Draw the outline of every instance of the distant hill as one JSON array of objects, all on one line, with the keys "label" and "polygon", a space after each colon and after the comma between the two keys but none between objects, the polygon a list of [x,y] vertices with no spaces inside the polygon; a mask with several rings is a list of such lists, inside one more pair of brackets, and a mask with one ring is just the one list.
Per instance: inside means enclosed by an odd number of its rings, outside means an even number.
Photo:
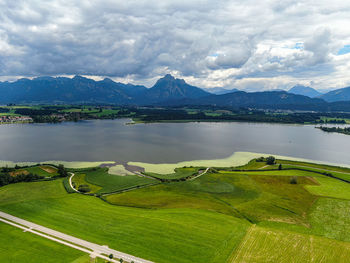
[{"label": "distant hill", "polygon": [[74,78],[69,78],[59,77],[55,78],[49,77],[40,77],[32,80],[28,79],[20,79],[14,82],[0,82],[0,103],[84,103],[101,103],[124,104],[130,104],[134,95],[145,91],[147,87],[118,83],[109,79],[105,79],[101,81],[94,81],[94,80],[79,76],[75,76]]},{"label": "distant hill", "polygon": [[[158,102],[162,102],[166,101],[184,99],[194,99],[210,95],[211,94],[197,87],[189,85],[182,79],[177,79],[168,74],[157,81],[155,85],[141,94],[138,101],[143,104],[149,104],[149,103],[153,104]],[[139,101],[141,97],[142,101]]]},{"label": "distant hill", "polygon": [[323,94],[314,89],[313,88],[301,85],[296,85],[287,92],[299,95],[307,96],[311,98],[319,97]]},{"label": "distant hill", "polygon": [[230,93],[239,91],[239,90],[235,88],[233,89],[227,89],[219,87],[215,87],[217,88],[204,89],[208,92],[212,94],[220,95]]},{"label": "distant hill", "polygon": [[275,108],[282,105],[286,108],[285,106],[292,105],[297,108],[302,108],[306,105],[322,105],[327,104],[324,100],[316,98],[310,98],[306,96],[293,94],[282,91],[274,91],[256,92],[248,93],[243,91],[239,91],[221,95],[212,95],[200,98],[193,100],[184,100],[172,102],[173,105],[211,105],[215,106],[236,107],[259,107],[266,108],[270,107]]},{"label": "distant hill", "polygon": [[152,88],[147,88],[143,86],[137,85],[119,83],[107,78],[101,81],[97,81],[80,76],[76,76],[72,78],[59,77],[55,78],[51,77],[40,77],[32,79],[20,79],[14,82],[0,82],[0,103],[4,104],[11,103],[29,103],[33,104],[38,103],[104,103],[120,105],[148,105],[170,100],[175,100],[188,98],[189,99],[199,98],[211,94],[201,89],[190,85],[181,79],[175,79],[172,75],[168,75],[158,80]]},{"label": "distant hill", "polygon": [[345,87],[347,88],[343,88],[331,91],[319,97],[329,102],[346,101],[350,101],[350,87]]}]

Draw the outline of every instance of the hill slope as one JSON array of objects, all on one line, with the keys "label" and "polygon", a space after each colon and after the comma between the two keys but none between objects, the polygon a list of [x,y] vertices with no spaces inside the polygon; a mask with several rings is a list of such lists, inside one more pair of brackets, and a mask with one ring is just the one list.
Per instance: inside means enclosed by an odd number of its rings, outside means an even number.
[{"label": "hill slope", "polygon": [[173,105],[210,105],[232,107],[257,107],[268,106],[275,107],[281,105],[297,105],[301,106],[310,105],[323,105],[327,103],[321,99],[311,98],[306,96],[291,94],[284,91],[275,91],[257,92],[249,93],[242,91],[235,92],[221,95],[212,95],[201,98],[194,100],[182,100],[174,102],[173,101]]},{"label": "hill slope", "polygon": [[299,95],[307,96],[311,98],[319,97],[323,94],[314,89],[313,88],[300,85],[296,85],[287,92]]},{"label": "hill slope", "polygon": [[73,79],[61,77],[54,78],[50,77],[40,77],[32,80],[28,79],[21,79],[15,82],[4,82],[0,83],[0,92],[2,95],[0,98],[0,103],[102,103],[125,104],[129,104],[134,94],[142,92],[147,89],[142,86],[136,86],[128,84],[117,83],[109,79],[105,79],[101,81],[94,81],[94,80],[79,76],[75,76]]},{"label": "hill slope", "polygon": [[350,101],[350,87],[346,87],[346,88],[339,89],[331,91],[319,97],[329,102],[344,101]]}]

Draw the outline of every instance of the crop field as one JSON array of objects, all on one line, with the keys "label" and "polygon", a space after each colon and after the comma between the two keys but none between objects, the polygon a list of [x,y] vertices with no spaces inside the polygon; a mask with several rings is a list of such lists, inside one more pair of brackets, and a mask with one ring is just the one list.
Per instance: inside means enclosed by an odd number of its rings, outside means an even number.
[{"label": "crop field", "polygon": [[312,209],[310,215],[310,220],[313,229],[313,233],[324,236],[330,238],[350,242],[350,200],[345,200],[329,198],[320,198]]},{"label": "crop field", "polygon": [[347,262],[350,257],[350,244],[343,242],[320,237],[272,229],[268,229],[252,226],[249,230],[245,238],[239,247],[232,256],[230,263],[241,262],[251,263],[260,262],[286,262],[301,263],[306,262],[310,263],[331,262]]},{"label": "crop field", "polygon": [[[154,179],[133,175],[120,176],[109,173],[108,168],[96,168],[68,169],[74,173],[73,182],[77,187],[82,184],[88,184],[92,193],[98,193],[97,197],[74,193],[68,194],[64,187],[62,178],[51,181],[9,184],[0,188],[0,210],[42,225],[98,244],[105,245],[124,252],[159,263],[176,263],[209,262],[216,263],[255,262],[260,263],[271,262],[275,263],[286,262],[348,262],[350,257],[350,184],[323,174],[329,172],[346,176],[349,169],[324,165],[278,160],[275,166],[253,160],[238,167],[226,166],[213,167],[206,173],[192,180],[184,180],[176,182],[162,182],[158,179],[182,179],[206,169],[202,166],[178,168],[169,173],[145,173],[158,178]],[[77,252],[69,255],[63,262],[88,263],[89,258]],[[8,245],[0,243],[0,251],[5,251]],[[56,256],[65,257],[66,251],[62,250]],[[28,232],[22,238],[32,238]],[[17,262],[26,262],[24,258],[18,258]],[[22,253],[32,253],[29,248]],[[282,162],[282,170],[277,169]],[[17,230],[19,237],[23,232]],[[48,249],[56,249],[53,245]],[[283,170],[287,167],[294,169]],[[43,247],[50,245],[43,243]]]}]

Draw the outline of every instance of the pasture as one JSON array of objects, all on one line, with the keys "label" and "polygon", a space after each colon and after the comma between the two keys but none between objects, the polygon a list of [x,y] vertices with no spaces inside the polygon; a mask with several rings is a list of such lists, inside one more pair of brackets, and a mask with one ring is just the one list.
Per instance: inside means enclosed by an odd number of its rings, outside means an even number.
[{"label": "pasture", "polygon": [[[0,188],[0,210],[56,230],[97,243],[109,246],[118,250],[160,263],[174,263],[211,262],[215,263],[252,262],[346,262],[350,255],[350,195],[350,183],[321,174],[331,171],[347,176],[348,168],[279,160],[276,165],[268,165],[264,162],[253,161],[237,167],[215,167],[205,174],[192,180],[173,182],[165,182],[135,175],[120,176],[108,173],[108,168],[97,168],[69,169],[74,173],[73,182],[77,187],[82,184],[88,184],[92,193],[96,193],[100,198],[74,193],[68,194],[63,185],[63,179],[37,182],[12,184]],[[175,168],[172,173],[148,172],[144,173],[162,179],[183,179],[206,168],[198,167]],[[87,263],[88,256],[71,253],[64,262]],[[0,244],[0,251],[7,249],[8,244]],[[57,255],[64,258],[66,251],[62,250]],[[26,262],[24,258],[19,257],[16,262]],[[22,253],[34,253],[29,248]],[[18,235],[25,239],[29,234],[24,237],[19,230]],[[282,170],[277,169],[282,162]],[[297,169],[303,165],[302,171]],[[292,168],[284,171],[284,167]]]}]

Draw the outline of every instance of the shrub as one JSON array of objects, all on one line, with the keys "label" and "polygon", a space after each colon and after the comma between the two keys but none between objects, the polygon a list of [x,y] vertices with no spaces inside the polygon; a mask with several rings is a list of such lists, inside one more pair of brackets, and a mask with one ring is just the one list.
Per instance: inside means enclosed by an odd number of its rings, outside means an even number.
[{"label": "shrub", "polygon": [[260,157],[256,159],[256,162],[264,162],[265,160],[265,158],[264,157]]},{"label": "shrub", "polygon": [[92,191],[91,190],[89,186],[90,185],[86,185],[82,184],[84,185],[79,185],[78,190],[79,191],[85,193]]},{"label": "shrub", "polygon": [[297,184],[297,176],[292,176],[290,179],[290,184]]}]

